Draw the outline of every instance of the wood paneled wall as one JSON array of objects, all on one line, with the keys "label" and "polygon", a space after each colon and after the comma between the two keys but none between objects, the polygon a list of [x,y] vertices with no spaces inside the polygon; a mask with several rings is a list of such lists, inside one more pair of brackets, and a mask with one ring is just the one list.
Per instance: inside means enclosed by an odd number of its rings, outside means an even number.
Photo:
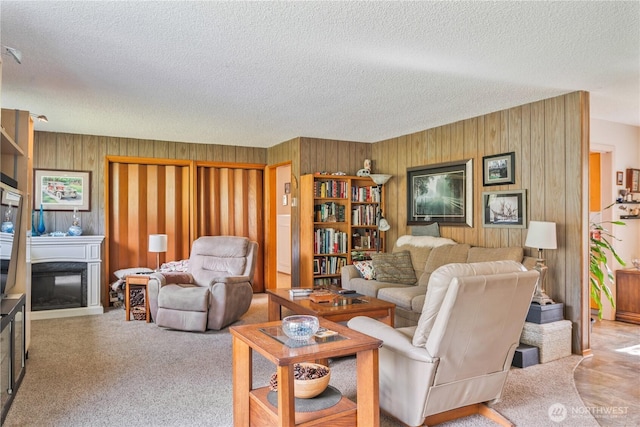
[{"label": "wood paneled wall", "polygon": [[[412,232],[407,224],[406,168],[467,159],[474,159],[474,206],[473,227],[441,226],[441,234],[460,242],[489,247],[524,246],[527,230],[488,228],[482,226],[481,196],[483,191],[527,189],[527,219],[552,221],[557,223],[558,250],[544,252],[549,269],[546,282],[546,290],[552,298],[565,303],[565,318],[573,322],[572,351],[579,354],[589,348],[588,278],[587,274],[588,236],[588,181],[589,99],[587,92],[576,92],[512,108],[371,144],[303,138],[297,138],[269,149],[268,164],[291,159],[294,176],[321,171],[343,171],[354,175],[366,157],[372,159],[374,172],[392,174],[393,178],[384,186],[387,194],[385,216],[393,227],[387,234],[387,242],[394,242],[398,236]],[[512,185],[482,187],[482,157],[511,151],[516,152],[516,182]],[[294,275],[299,264],[299,210],[292,208]],[[527,255],[536,256],[536,250],[526,249]]]},{"label": "wood paneled wall", "polygon": [[[104,163],[105,156],[121,156],[233,163],[244,163],[267,164],[267,148],[229,146],[210,144],[200,144],[164,141],[59,133],[35,131],[33,168],[84,170],[92,171],[91,188],[91,212],[81,212],[82,226],[86,234],[102,235],[106,234],[105,226]],[[49,212],[45,214],[46,230],[66,230],[72,222],[72,212]]]},{"label": "wood paneled wall", "polygon": [[[587,270],[586,265],[588,226],[588,93],[576,92],[570,94],[533,103],[379,142],[372,146],[372,158],[377,166],[377,172],[393,174],[393,178],[385,185],[387,208],[385,214],[393,228],[387,233],[389,243],[395,241],[398,236],[412,232],[406,224],[407,187],[406,169],[412,167],[473,158],[474,176],[474,208],[473,227],[440,226],[441,235],[460,242],[489,247],[524,246],[527,229],[483,228],[481,202],[483,191],[527,189],[527,219],[532,220],[557,222],[558,249],[544,251],[549,271],[546,281],[546,291],[554,300],[565,302],[565,318],[573,321],[573,352],[579,352],[589,347],[585,324],[588,328]],[[516,182],[512,185],[482,187],[482,156],[511,152],[516,154]],[[536,256],[537,251],[526,249],[529,255]]]},{"label": "wood paneled wall", "polygon": [[299,188],[298,184],[300,173],[300,138],[295,138],[276,145],[267,149],[267,175],[265,189],[265,211],[266,215],[265,228],[267,232],[265,238],[265,265],[269,266],[266,273],[270,276],[266,278],[268,289],[277,287],[277,239],[275,235],[277,215],[277,190],[274,186],[277,180],[276,173],[276,167],[283,164],[291,165],[291,191],[290,195],[292,199],[291,214],[291,231],[292,235],[291,248],[292,255],[291,282],[294,287],[299,281],[299,239],[298,235],[300,227],[298,209],[293,201],[299,199]]},{"label": "wood paneled wall", "polygon": [[[393,227],[387,234],[389,242],[401,235],[411,233],[406,223],[406,168],[469,158],[474,159],[474,227],[442,227],[442,234],[458,241],[485,246],[523,246],[527,230],[513,229],[486,229],[482,227],[479,205],[482,191],[482,156],[511,151],[516,151],[516,181],[515,185],[487,187],[488,190],[526,189],[528,194],[528,219],[555,221],[558,225],[558,250],[545,252],[550,269],[547,290],[552,297],[565,302],[565,318],[573,320],[573,352],[589,349],[587,280],[588,214],[588,93],[576,92],[553,98],[370,144],[364,143],[321,140],[313,138],[295,138],[267,149],[195,144],[36,132],[34,167],[85,170],[93,170],[91,212],[82,214],[83,227],[88,234],[104,234],[103,159],[105,155],[114,155],[212,161],[273,164],[292,161],[292,175],[298,179],[303,174],[318,171],[343,171],[351,175],[361,168],[364,158],[373,159],[373,171],[395,175],[385,186],[387,207],[385,215]],[[299,211],[292,207],[292,280],[296,280],[299,251]],[[71,221],[71,213],[52,213],[46,215],[47,229],[67,229]],[[292,197],[298,197],[298,188],[292,180]]]},{"label": "wood paneled wall", "polygon": [[[365,159],[371,159],[372,151],[372,144],[350,141],[329,140],[304,137],[300,139],[300,165],[299,167],[301,175],[323,171],[330,173],[339,172],[343,172],[349,175],[355,175],[358,170],[363,168]],[[374,172],[379,172],[376,163],[373,163],[372,168]]]},{"label": "wood paneled wall", "polygon": [[[101,235],[108,235],[105,206],[107,202],[105,196],[105,156],[121,156],[192,161],[235,163],[266,164],[267,150],[263,148],[230,146],[163,141],[47,132],[37,131],[34,138],[33,168],[84,170],[91,171],[91,211],[80,213],[84,234]],[[47,230],[67,230],[72,220],[72,212],[45,212],[45,225]],[[106,284],[113,280],[112,269],[106,272],[106,265],[102,282],[104,291]],[[189,244],[187,239],[182,239],[180,245]],[[149,265],[156,265],[154,259]],[[172,255],[166,253],[167,259]],[[144,247],[148,246],[145,239]]]},{"label": "wood paneled wall", "polygon": [[[371,158],[372,144],[352,141],[331,140],[305,137],[299,137],[270,148],[268,158],[270,165],[290,160],[292,164],[292,175],[297,179],[292,184],[292,197],[299,198],[299,192],[298,183],[301,175],[324,171],[330,173],[343,172],[349,175],[355,175],[357,171],[363,167],[365,159]],[[300,215],[298,205],[291,208],[292,252],[292,262],[291,279],[294,286],[300,282]]]}]

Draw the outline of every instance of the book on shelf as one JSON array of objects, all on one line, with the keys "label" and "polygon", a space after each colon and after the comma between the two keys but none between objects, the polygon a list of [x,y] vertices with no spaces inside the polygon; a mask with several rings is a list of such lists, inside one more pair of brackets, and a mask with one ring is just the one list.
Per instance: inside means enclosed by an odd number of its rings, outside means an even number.
[{"label": "book on shelf", "polygon": [[314,196],[322,198],[347,198],[347,182],[345,181],[333,180],[329,180],[317,181],[314,184]]},{"label": "book on shelf", "polygon": [[314,237],[314,254],[321,254],[346,253],[348,245],[348,237],[347,233],[331,228],[319,228],[315,230]]},{"label": "book on shelf", "polygon": [[376,224],[377,209],[378,209],[376,205],[361,205],[352,209],[352,225],[355,226],[362,225],[366,225],[375,226]]},{"label": "book on shelf", "polygon": [[377,186],[363,186],[365,187],[352,186],[351,202],[361,202],[376,203],[380,202],[380,192]]},{"label": "book on shelf", "polygon": [[314,205],[314,212],[315,222],[345,222],[345,212],[346,208],[344,205],[338,204],[334,202],[328,202],[326,203],[318,204]]},{"label": "book on shelf", "polygon": [[347,261],[346,257],[332,256],[325,256],[323,257],[315,257],[314,259],[318,261],[319,269],[319,275],[331,275],[340,274],[342,268],[346,265]]},{"label": "book on shelf", "polygon": [[314,287],[322,287],[339,286],[340,284],[340,279],[336,278],[315,278],[313,282],[314,283]]}]

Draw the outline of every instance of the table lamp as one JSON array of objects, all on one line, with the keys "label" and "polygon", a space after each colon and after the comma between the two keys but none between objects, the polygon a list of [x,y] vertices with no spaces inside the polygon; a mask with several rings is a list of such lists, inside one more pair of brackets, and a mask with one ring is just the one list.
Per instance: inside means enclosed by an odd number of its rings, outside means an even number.
[{"label": "table lamp", "polygon": [[156,271],[160,271],[159,260],[159,254],[167,251],[167,244],[168,238],[166,234],[150,234],[149,237],[149,252],[156,253],[156,257],[157,265]]},{"label": "table lamp", "polygon": [[556,226],[555,222],[530,221],[527,237],[524,246],[538,249],[538,257],[534,269],[538,271],[540,275],[532,301],[533,302],[541,305],[552,304],[555,302],[544,292],[544,281],[548,268],[545,264],[545,260],[541,257],[543,249],[557,249]]}]

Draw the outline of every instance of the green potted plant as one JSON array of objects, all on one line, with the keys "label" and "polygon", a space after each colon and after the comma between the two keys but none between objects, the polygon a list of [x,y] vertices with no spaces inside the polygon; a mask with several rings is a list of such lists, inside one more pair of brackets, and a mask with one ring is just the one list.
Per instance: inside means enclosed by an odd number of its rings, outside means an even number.
[{"label": "green potted plant", "polygon": [[352,251],[351,255],[352,259],[352,261],[357,261],[366,260],[367,258],[367,257],[364,251]]},{"label": "green potted plant", "polygon": [[[591,221],[590,226],[590,295],[592,300],[596,303],[598,310],[598,318],[602,320],[602,300],[601,295],[604,294],[613,308],[615,308],[615,302],[610,288],[607,283],[607,279],[613,283],[614,279],[613,272],[608,264],[608,253],[610,253],[622,267],[626,265],[616,252],[611,243],[614,240],[619,240],[608,230],[604,227],[606,224],[615,225],[626,225],[621,221],[607,221],[595,222]],[[610,208],[615,203],[608,206],[603,210]]]}]

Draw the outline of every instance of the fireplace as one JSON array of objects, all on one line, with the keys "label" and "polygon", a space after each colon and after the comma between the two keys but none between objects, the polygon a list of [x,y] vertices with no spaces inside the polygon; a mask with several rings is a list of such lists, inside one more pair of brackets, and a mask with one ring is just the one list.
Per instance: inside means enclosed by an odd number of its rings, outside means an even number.
[{"label": "fireplace", "polygon": [[32,311],[63,309],[83,307],[87,307],[87,264],[83,262],[46,262],[32,265],[32,286],[31,307]]},{"label": "fireplace", "polygon": [[30,256],[31,283],[29,295],[31,320],[36,320],[98,314],[103,314],[103,307],[101,303],[101,247],[104,237],[98,236],[83,235],[58,237],[46,236],[34,236],[29,239],[30,250],[27,251]]}]

